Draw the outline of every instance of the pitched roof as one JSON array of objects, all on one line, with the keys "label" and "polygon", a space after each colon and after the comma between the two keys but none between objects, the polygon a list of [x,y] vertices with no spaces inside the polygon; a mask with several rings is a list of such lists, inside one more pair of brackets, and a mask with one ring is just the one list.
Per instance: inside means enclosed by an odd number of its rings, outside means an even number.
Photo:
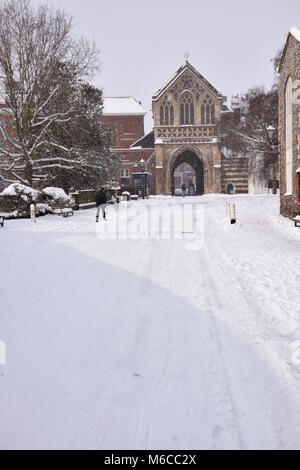
[{"label": "pitched roof", "polygon": [[292,27],[288,35],[285,45],[281,59],[280,65],[279,68],[279,72],[281,72],[282,67],[285,57],[289,42],[291,38],[292,37],[298,41],[299,43],[300,41],[300,31],[298,28],[294,27]]},{"label": "pitched roof", "polygon": [[141,103],[131,96],[123,97],[104,97],[103,115],[145,115],[146,112]]},{"label": "pitched roof", "polygon": [[222,94],[217,91],[216,88],[211,85],[188,61],[186,61],[177,71],[165,85],[157,91],[157,93],[152,97],[153,101],[157,101],[160,97],[173,82],[181,75],[187,70],[188,70],[202,82],[212,93],[216,95],[220,98],[222,97]]},{"label": "pitched roof", "polygon": [[154,131],[151,131],[151,132],[147,134],[140,139],[136,142],[131,145],[131,148],[139,148],[154,149]]}]

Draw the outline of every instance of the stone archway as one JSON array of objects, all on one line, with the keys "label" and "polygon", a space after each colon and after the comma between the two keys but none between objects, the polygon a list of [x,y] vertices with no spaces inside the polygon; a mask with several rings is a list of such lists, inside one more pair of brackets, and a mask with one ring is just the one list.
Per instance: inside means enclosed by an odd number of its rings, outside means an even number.
[{"label": "stone archway", "polygon": [[189,149],[185,149],[180,153],[173,159],[170,167],[171,175],[171,181],[174,182],[174,173],[177,167],[183,163],[189,164],[194,170],[196,174],[196,195],[204,195],[204,170],[202,161],[196,153]]}]

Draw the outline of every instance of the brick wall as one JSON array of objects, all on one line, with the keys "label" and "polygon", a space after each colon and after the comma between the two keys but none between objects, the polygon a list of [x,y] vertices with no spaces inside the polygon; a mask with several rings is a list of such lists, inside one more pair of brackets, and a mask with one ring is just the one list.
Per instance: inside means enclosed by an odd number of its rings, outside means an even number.
[{"label": "brick wall", "polygon": [[[140,162],[143,158],[146,164],[154,152],[154,149],[129,149],[127,150],[116,150],[117,154],[121,161],[120,170],[116,173],[115,178],[121,185],[120,172],[122,170],[129,170],[129,184],[123,186],[128,186],[133,187],[133,173],[137,173],[142,171],[142,167]],[[145,170],[151,172],[146,165]]]},{"label": "brick wall", "polygon": [[128,148],[139,139],[144,136],[144,115],[126,115],[116,116],[104,115],[100,117],[99,121],[106,125],[115,126],[116,130],[116,149],[123,149]]}]

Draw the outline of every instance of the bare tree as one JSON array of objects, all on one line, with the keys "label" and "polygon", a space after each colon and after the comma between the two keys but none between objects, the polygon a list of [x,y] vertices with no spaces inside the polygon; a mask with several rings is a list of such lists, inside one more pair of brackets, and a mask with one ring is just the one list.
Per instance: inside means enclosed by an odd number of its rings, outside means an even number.
[{"label": "bare tree", "polygon": [[[83,39],[74,39],[72,32],[72,19],[63,11],[42,5],[35,9],[28,0],[5,0],[0,5],[0,74],[4,83],[5,97],[5,105],[2,109],[2,119],[0,119],[0,157],[4,163],[0,172],[0,177],[7,182],[19,181],[31,185],[34,179],[39,177],[43,169],[55,166],[62,168],[80,164],[78,158],[70,157],[72,144],[68,147],[62,145],[51,130],[55,124],[68,122],[71,118],[73,111],[71,100],[64,100],[65,93],[77,82],[84,79],[98,69],[98,52],[95,45]],[[55,149],[55,161],[51,157],[51,149]],[[57,150],[61,148],[63,157],[59,157]]]}]

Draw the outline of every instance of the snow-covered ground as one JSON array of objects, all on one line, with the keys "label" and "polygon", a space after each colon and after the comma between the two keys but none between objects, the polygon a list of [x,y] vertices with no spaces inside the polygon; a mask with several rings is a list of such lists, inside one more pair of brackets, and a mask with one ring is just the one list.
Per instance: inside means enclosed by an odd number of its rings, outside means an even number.
[{"label": "snow-covered ground", "polygon": [[[83,211],[68,219],[51,216],[40,218],[35,225],[28,220],[7,221],[0,233],[0,339],[6,343],[7,365],[0,365],[0,448],[5,449],[198,449],[300,449],[300,319],[299,270],[300,230],[278,215],[278,199],[272,196],[205,196],[201,198],[155,198],[128,204],[145,217],[149,212],[166,214],[171,207],[179,214],[183,204],[199,204],[204,211],[204,243],[199,250],[189,250],[186,240],[110,240],[97,236],[93,210]],[[236,203],[238,224],[231,227],[226,214],[225,200]],[[113,216],[114,208],[108,208],[108,222]],[[132,211],[129,223],[137,222]]]}]

